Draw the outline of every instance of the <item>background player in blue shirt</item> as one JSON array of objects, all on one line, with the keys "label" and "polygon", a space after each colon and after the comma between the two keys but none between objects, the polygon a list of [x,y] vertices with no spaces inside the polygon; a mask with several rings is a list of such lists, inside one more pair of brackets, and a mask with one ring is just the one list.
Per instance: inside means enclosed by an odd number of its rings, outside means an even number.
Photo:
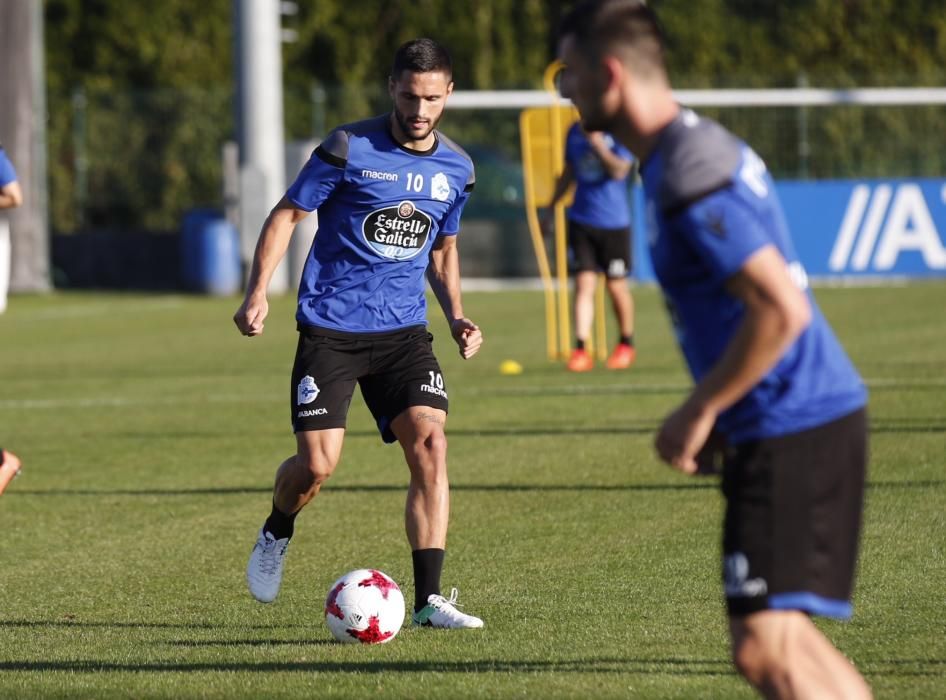
[{"label": "background player in blue shirt", "polygon": [[21,188],[18,181],[17,174],[13,165],[9,159],[1,143],[0,146],[0,210],[8,209],[20,206],[23,200]]},{"label": "background player in blue shirt", "polygon": [[7,156],[2,144],[0,144],[0,314],[6,310],[10,270],[10,257],[11,249],[9,227],[4,211],[20,206],[23,200],[21,188],[13,165]]},{"label": "background player in blue shirt", "polygon": [[353,388],[357,382],[385,442],[400,442],[411,474],[406,507],[406,530],[412,553],[415,583],[414,625],[445,628],[482,627],[483,621],[456,609],[456,591],[447,599],[440,590],[449,512],[445,428],[448,394],[426,325],[425,274],[450,325],[451,334],[465,360],[477,353],[483,340],[481,331],[463,312],[456,240],[462,209],[475,183],[473,164],[465,152],[436,129],[453,86],[449,54],[431,39],[417,39],[401,46],[395,56],[388,87],[395,107],[390,114],[338,127],[325,138],[265,222],[256,250],[245,299],[233,318],[241,333],[251,337],[261,334],[268,310],[266,290],[276,265],[284,255],[295,224],[317,207],[320,223],[301,278],[296,316],[300,333],[292,377],[291,407],[297,450],[277,470],[272,512],[260,531],[246,570],[250,593],[261,602],[271,602],[278,594],[285,555],[297,513],[313,498],[338,465]]},{"label": "background player in blue shirt", "polygon": [[[22,193],[14,167],[7,156],[2,144],[0,144],[0,211],[16,207],[22,205]],[[9,275],[9,233],[6,222],[0,212],[0,247],[4,248],[0,253],[0,263],[3,267],[0,271],[0,312],[5,311],[8,279]],[[12,452],[0,448],[0,494],[2,494],[7,485],[20,472],[21,464],[19,458]]]},{"label": "background player in blue shirt", "polygon": [[665,419],[654,442],[661,458],[687,474],[697,471],[700,453],[714,427],[732,443],[724,458],[723,489],[726,501],[723,543],[723,575],[734,663],[741,674],[767,697],[869,698],[870,688],[852,665],[812,623],[809,614],[849,617],[866,469],[866,389],[814,301],[794,251],[771,180],[760,157],[719,125],[681,108],[674,99],[664,63],[663,38],[653,12],[641,0],[588,0],[573,10],[563,24],[559,48],[566,67],[562,90],[577,104],[586,128],[608,130],[639,158],[648,211],[650,249],[655,271],[667,299],[680,346],[697,384],[685,402]]},{"label": "background player in blue shirt", "polygon": [[575,296],[574,307],[576,346],[566,367],[578,373],[593,369],[594,360],[585,347],[591,333],[594,311],[594,293],[598,273],[603,272],[607,279],[607,287],[619,326],[619,341],[605,364],[610,369],[626,369],[634,360],[633,334],[634,322],[634,307],[627,280],[631,265],[630,229],[631,217],[628,195],[628,179],[634,157],[609,134],[597,131],[586,132],[578,121],[570,127],[566,137],[564,169],[556,183],[549,207],[553,207],[575,183],[574,200],[568,211],[568,243],[572,253],[575,270]]}]

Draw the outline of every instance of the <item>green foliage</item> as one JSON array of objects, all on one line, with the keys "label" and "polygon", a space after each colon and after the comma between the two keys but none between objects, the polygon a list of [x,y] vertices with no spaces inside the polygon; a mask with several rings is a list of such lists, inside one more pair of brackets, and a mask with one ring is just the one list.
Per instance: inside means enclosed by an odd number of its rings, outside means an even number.
[{"label": "green foliage", "polygon": [[[656,290],[636,288],[638,363],[626,374],[599,369],[577,377],[545,359],[541,292],[467,293],[464,309],[483,328],[486,341],[479,356],[463,362],[437,313],[431,327],[450,393],[449,444],[451,527],[443,584],[460,588],[460,603],[487,622],[483,630],[455,633],[405,629],[385,648],[334,645],[321,618],[326,589],[338,575],[359,565],[388,571],[412,599],[411,558],[402,528],[407,472],[399,447],[383,445],[359,393],[353,402],[341,464],[316,500],[299,516],[280,597],[272,606],[254,603],[245,589],[244,566],[258,527],[269,511],[273,472],[293,448],[286,395],[295,335],[292,300],[274,297],[263,337],[242,339],[229,320],[239,300],[189,297],[65,294],[15,299],[0,321],[0,359],[0,440],[24,459],[24,472],[0,497],[4,539],[0,549],[0,698],[510,698],[754,698],[730,665],[718,568],[722,501],[715,478],[687,478],[655,462],[652,440],[658,421],[680,401],[690,384]],[[818,289],[815,295],[871,387],[871,463],[854,617],[850,623],[818,623],[865,674],[878,698],[923,699],[943,696],[942,582],[946,579],[946,479],[943,472],[946,283],[902,287]],[[500,361],[518,359],[526,369],[519,377],[498,374]]]},{"label": "green foliage", "polygon": [[[177,230],[184,210],[221,203],[221,146],[234,137],[232,0],[129,2],[102,0],[45,0],[50,197],[53,229],[66,232],[89,226]],[[297,41],[283,45],[286,138],[317,138],[336,125],[388,110],[386,80],[394,50],[407,39],[427,34],[451,49],[456,89],[540,88],[543,70],[554,54],[554,30],[570,0],[298,0],[299,14],[282,18],[284,26],[296,31]],[[946,17],[938,0],[877,0],[870,2],[827,0],[653,0],[669,36],[668,64],[677,88],[792,87],[804,81],[815,87],[942,85],[946,79],[941,56],[946,55]],[[946,116],[942,107],[865,109],[843,108],[799,110],[708,110],[755,146],[778,176],[938,176],[946,169],[946,138],[939,127]],[[518,155],[518,126],[514,112],[448,113],[443,128],[463,145],[487,147],[510,159]]]}]

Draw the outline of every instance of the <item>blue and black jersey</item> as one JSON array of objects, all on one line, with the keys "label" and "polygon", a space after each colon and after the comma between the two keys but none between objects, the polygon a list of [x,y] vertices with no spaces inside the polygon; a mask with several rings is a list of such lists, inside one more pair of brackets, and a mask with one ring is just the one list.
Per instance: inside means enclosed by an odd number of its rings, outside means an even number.
[{"label": "blue and black jersey", "polygon": [[753,253],[771,243],[785,259],[796,282],[807,292],[812,310],[812,322],[767,375],[749,393],[719,417],[717,426],[733,442],[790,434],[830,422],[866,405],[866,387],[812,297],[803,267],[797,258],[772,180],[761,158],[751,148],[713,121],[701,118],[689,110],[684,110],[661,132],[657,145],[641,169],[648,211],[649,245],[655,273],[663,289],[684,356],[697,382],[716,364],[744,317],[744,305],[725,290],[726,281],[738,272]]},{"label": "blue and black jersey", "polygon": [[318,209],[318,230],[300,281],[297,320],[302,324],[344,332],[359,333],[383,332],[426,324],[425,274],[430,250],[438,236],[457,235],[462,210],[475,183],[474,167],[467,153],[440,132],[435,132],[436,142],[428,152],[413,151],[398,144],[390,130],[390,115],[386,115],[338,127],[318,146],[285,196],[295,206],[308,211]]}]

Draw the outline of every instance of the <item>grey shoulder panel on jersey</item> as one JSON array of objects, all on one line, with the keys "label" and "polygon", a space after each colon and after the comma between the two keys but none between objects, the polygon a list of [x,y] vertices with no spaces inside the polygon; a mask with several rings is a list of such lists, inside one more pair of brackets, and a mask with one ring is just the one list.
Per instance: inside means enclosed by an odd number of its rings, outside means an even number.
[{"label": "grey shoulder panel on jersey", "polygon": [[336,167],[344,168],[347,163],[349,150],[349,132],[342,127],[332,131],[315,149],[315,154],[322,160],[327,163]]},{"label": "grey shoulder panel on jersey", "polygon": [[382,116],[342,125],[333,130],[319,145],[315,150],[321,159],[330,164],[339,167],[344,167],[347,163],[349,152],[349,142],[352,135],[358,136],[385,129],[385,117]]},{"label": "grey shoulder panel on jersey", "polygon": [[464,192],[469,192],[475,187],[475,167],[471,158],[464,149],[451,139],[438,130],[436,133],[438,138],[444,146],[455,152],[467,161],[470,166],[470,170]]},{"label": "grey shoulder panel on jersey", "polygon": [[675,211],[729,185],[741,158],[741,144],[733,135],[714,121],[696,117],[691,111],[680,116],[665,132],[658,147],[663,156],[664,166],[660,187],[659,204],[661,210],[667,213]]}]

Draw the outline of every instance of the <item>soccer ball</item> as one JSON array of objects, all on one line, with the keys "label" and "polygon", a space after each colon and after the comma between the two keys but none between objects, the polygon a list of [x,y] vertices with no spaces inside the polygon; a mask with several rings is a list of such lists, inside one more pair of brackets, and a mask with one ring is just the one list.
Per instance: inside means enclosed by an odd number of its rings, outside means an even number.
[{"label": "soccer ball", "polygon": [[328,593],[325,604],[325,619],[330,631],[338,641],[346,643],[379,644],[388,642],[396,636],[405,618],[405,605],[403,596],[395,581],[381,571],[370,569],[360,569],[345,574],[334,583]]}]

